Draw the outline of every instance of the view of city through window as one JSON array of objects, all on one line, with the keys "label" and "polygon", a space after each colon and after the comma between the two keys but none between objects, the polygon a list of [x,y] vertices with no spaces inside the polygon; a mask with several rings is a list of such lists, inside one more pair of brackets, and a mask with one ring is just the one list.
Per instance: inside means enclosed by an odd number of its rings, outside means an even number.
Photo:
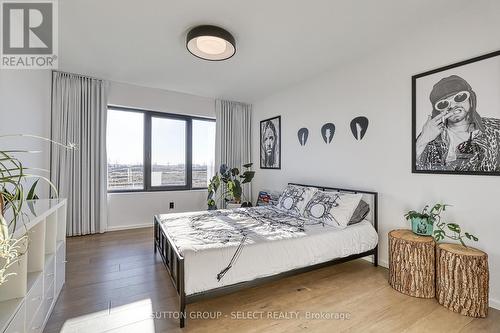
[{"label": "view of city through window", "polygon": [[192,173],[192,187],[194,188],[207,187],[210,179],[214,176],[215,168],[215,145],[216,127],[214,121],[196,120],[192,120],[192,154],[193,158]]},{"label": "view of city through window", "polygon": [[[215,148],[215,121],[192,119],[192,184],[186,184],[187,176],[186,151],[186,132],[187,120],[151,116],[151,187],[169,187],[202,188],[207,187],[208,181],[213,175]],[[108,190],[142,190],[146,188],[144,177],[144,130],[145,114],[141,112],[134,112],[112,109],[108,111],[107,139],[108,173]]]},{"label": "view of city through window", "polygon": [[187,121],[185,120],[152,117],[151,122],[151,167],[152,171],[151,180],[151,186],[186,186],[186,131]]}]

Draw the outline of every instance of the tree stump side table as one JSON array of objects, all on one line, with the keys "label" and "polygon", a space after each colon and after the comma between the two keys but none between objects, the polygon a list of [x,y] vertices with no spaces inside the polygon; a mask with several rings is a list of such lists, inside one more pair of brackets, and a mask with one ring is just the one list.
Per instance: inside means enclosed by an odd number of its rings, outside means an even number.
[{"label": "tree stump side table", "polygon": [[429,236],[421,236],[414,234],[411,230],[403,229],[394,230],[389,233],[389,284],[396,290],[404,294],[411,296],[425,298],[435,298],[435,242],[433,238]]},{"label": "tree stump side table", "polygon": [[477,249],[456,244],[450,244],[444,243],[438,245],[436,251],[436,268],[437,272],[436,289],[436,297],[439,303],[450,310],[467,316],[484,318],[488,315],[489,279],[488,258],[486,253]]}]

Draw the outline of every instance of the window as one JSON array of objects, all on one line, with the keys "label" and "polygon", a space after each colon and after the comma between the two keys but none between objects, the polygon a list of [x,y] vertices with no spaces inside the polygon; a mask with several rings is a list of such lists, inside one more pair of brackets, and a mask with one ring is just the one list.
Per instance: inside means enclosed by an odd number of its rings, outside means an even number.
[{"label": "window", "polygon": [[207,187],[209,180],[214,176],[215,160],[215,121],[199,120],[198,119],[192,121],[192,181],[192,188],[198,188]]},{"label": "window", "polygon": [[210,119],[109,106],[108,111],[107,134],[108,192],[137,191],[179,190],[206,188],[209,180],[213,175],[215,148],[215,121]]},{"label": "window", "polygon": [[165,118],[152,117],[151,124],[151,186],[186,186],[186,165],[186,120],[181,120]]},{"label": "window", "polygon": [[120,111],[110,109],[108,112],[107,129],[107,151],[108,173],[108,190],[139,190],[144,188],[144,113]]}]

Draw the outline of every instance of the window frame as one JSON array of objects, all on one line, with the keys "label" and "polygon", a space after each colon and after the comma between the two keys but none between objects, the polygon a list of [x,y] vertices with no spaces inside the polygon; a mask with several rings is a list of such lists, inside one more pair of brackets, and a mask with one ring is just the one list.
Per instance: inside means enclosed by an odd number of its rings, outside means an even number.
[{"label": "window frame", "polygon": [[[208,187],[193,187],[192,180],[192,130],[192,121],[197,120],[215,122],[215,118],[207,117],[186,115],[171,113],[157,111],[139,108],[135,108],[112,105],[107,106],[106,113],[109,109],[120,111],[142,113],[144,117],[143,142],[143,189],[107,189],[107,193],[161,192],[170,191],[206,190]],[[182,120],[186,122],[185,152],[186,178],[186,184],[182,186],[178,185],[156,186],[151,186],[151,163],[152,141],[152,118],[160,118],[167,119]]]}]

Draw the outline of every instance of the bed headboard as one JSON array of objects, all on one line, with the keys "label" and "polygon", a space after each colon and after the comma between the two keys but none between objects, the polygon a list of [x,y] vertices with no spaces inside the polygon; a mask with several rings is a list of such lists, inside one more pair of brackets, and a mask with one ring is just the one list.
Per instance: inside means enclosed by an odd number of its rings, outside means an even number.
[{"label": "bed headboard", "polygon": [[313,187],[323,191],[331,192],[354,193],[359,193],[363,194],[362,198],[365,202],[369,204],[370,208],[370,211],[366,219],[372,223],[376,231],[378,232],[378,192],[367,191],[354,189],[347,189],[341,188],[329,187],[314,185],[303,184],[293,183],[287,183],[290,185]]}]

